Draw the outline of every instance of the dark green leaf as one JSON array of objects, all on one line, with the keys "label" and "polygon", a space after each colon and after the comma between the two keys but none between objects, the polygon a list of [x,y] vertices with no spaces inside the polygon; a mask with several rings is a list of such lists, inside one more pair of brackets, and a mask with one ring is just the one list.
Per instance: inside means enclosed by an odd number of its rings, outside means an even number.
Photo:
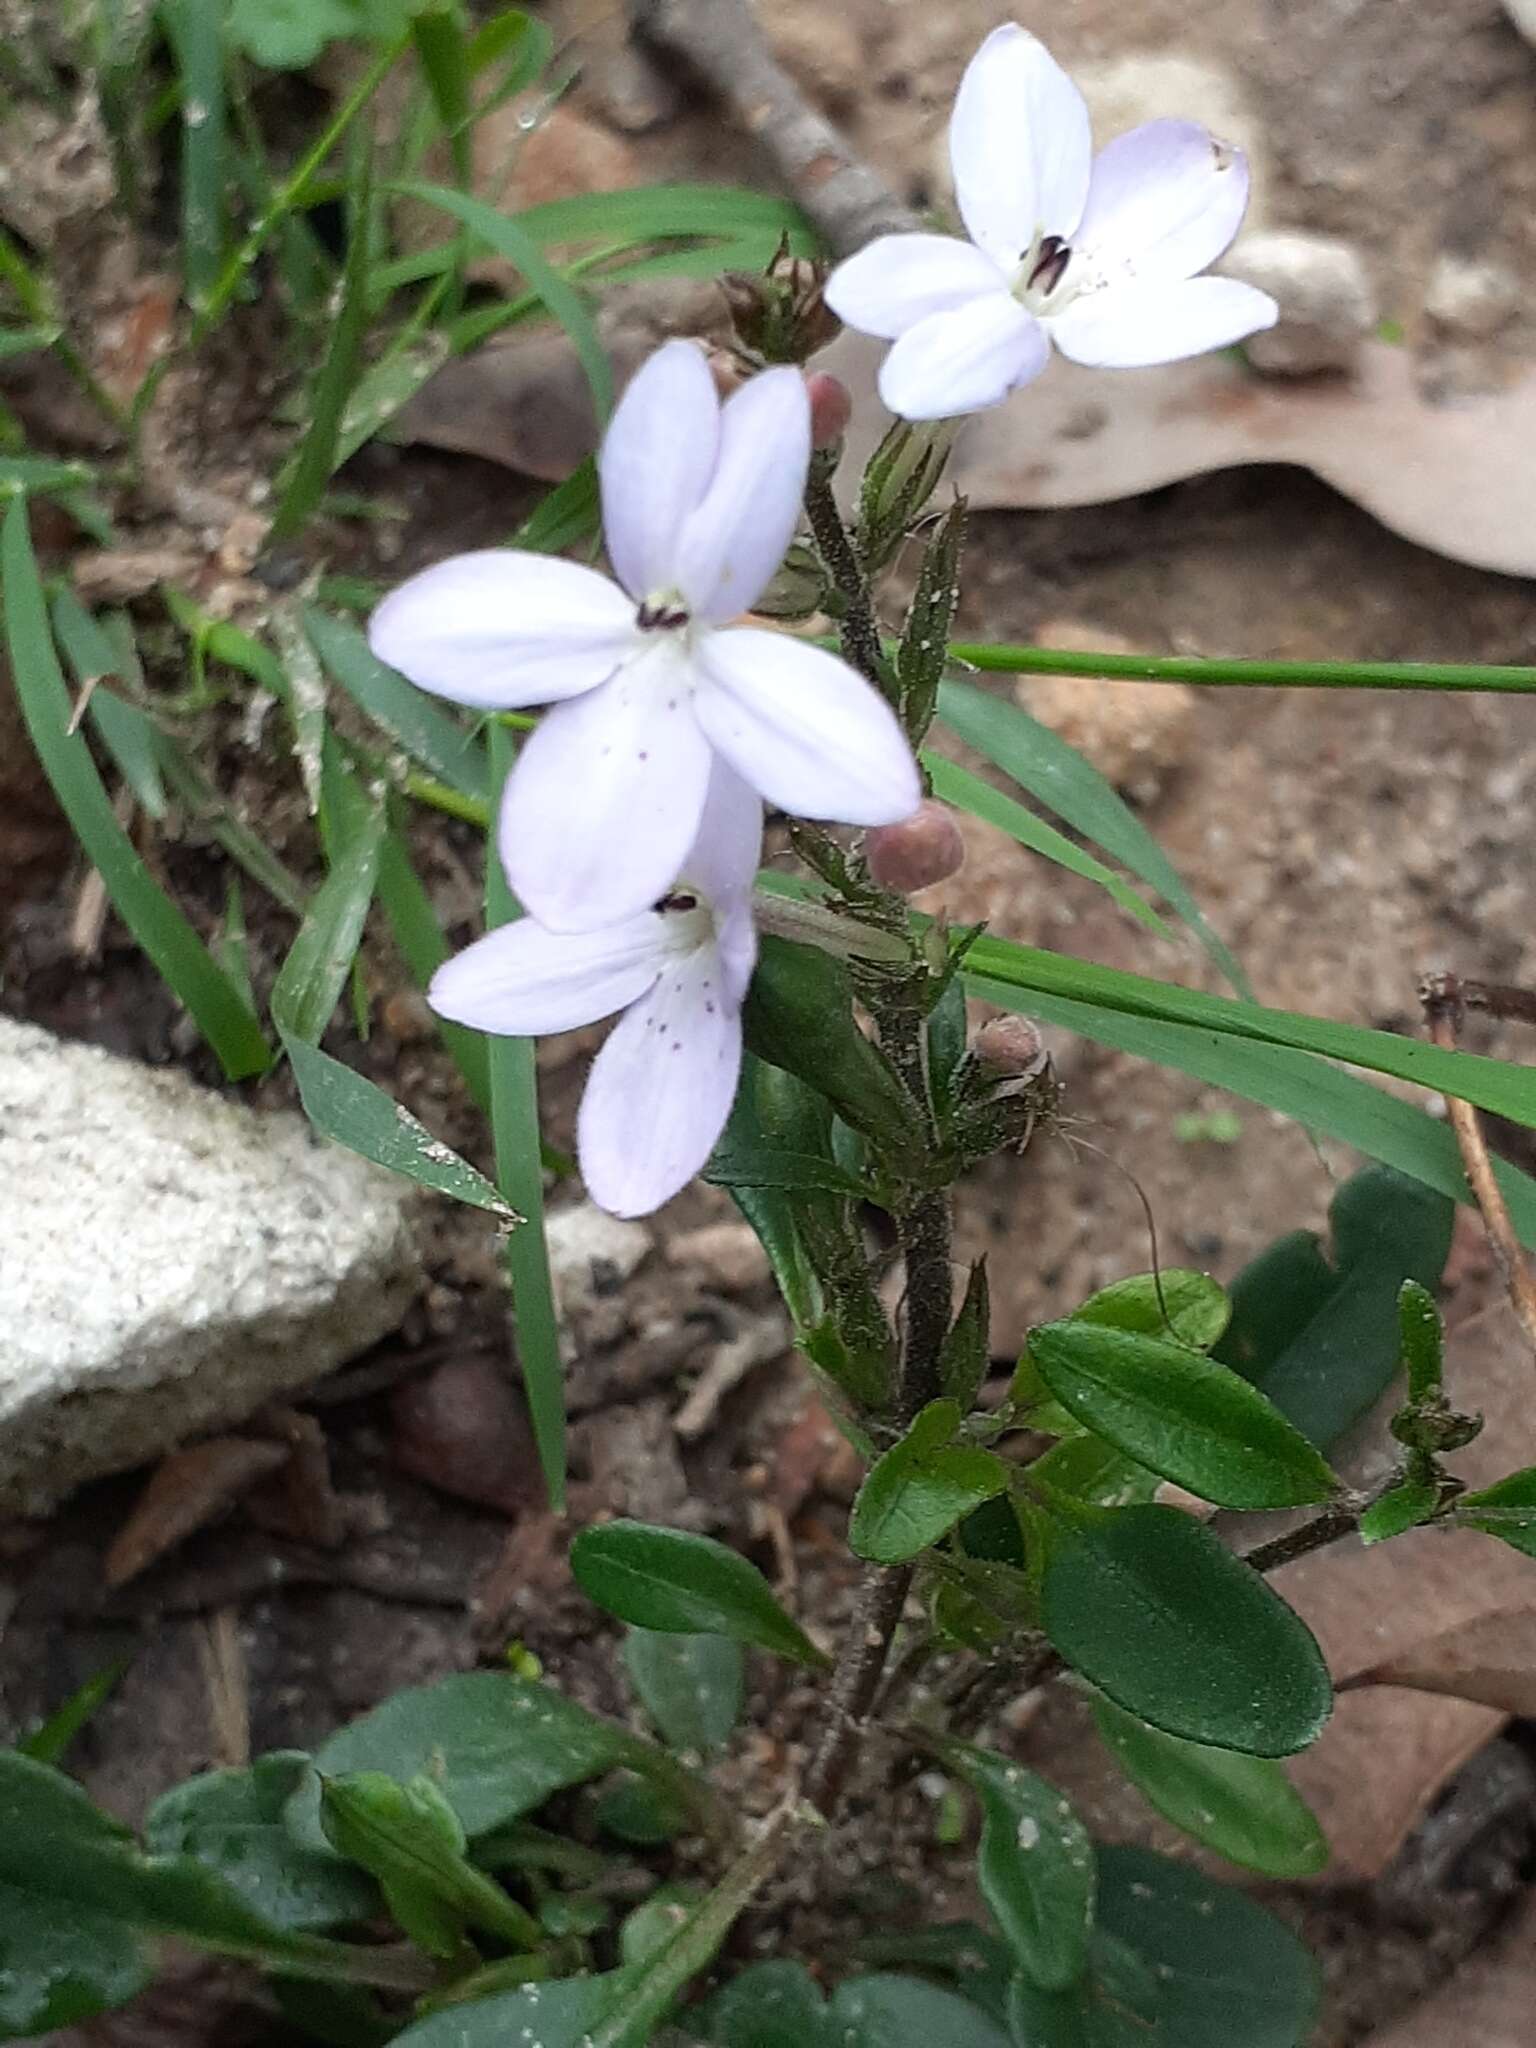
[{"label": "dark green leaf", "polygon": [[146,1845],[153,1854],[187,1854],[214,1871],[267,1919],[282,1928],[318,1930],[368,1918],[379,1908],[376,1889],[358,1870],[300,1844],[289,1832],[283,1818],[288,1800],[309,1775],[310,1758],[300,1752],[278,1752],[258,1759],[248,1768],[219,1770],[190,1779],[166,1792],[151,1808],[145,1824]]},{"label": "dark green leaf", "polygon": [[630,1966],[595,1976],[539,1984],[473,2002],[452,2004],[409,2026],[395,2038],[399,2048],[522,2048],[588,2048],[595,2030],[633,1996],[642,1966]]},{"label": "dark green leaf", "polygon": [[1222,1507],[1268,1509],[1308,1504],[1328,1498],[1338,1485],[1330,1469],[1303,1435],[1239,1374],[1188,1347],[1112,1326],[1070,1319],[1032,1331],[1029,1352],[1050,1390],[1074,1416],[1138,1462]]},{"label": "dark green leaf", "polygon": [[1461,1496],[1456,1506],[1455,1520],[1459,1524],[1476,1528],[1498,1537],[1526,1555],[1536,1556],[1536,1466],[1515,1473],[1487,1488]]},{"label": "dark green leaf", "polygon": [[1404,1279],[1398,1298],[1399,1334],[1402,1353],[1407,1373],[1407,1394],[1410,1402],[1422,1402],[1439,1392],[1442,1378],[1442,1328],[1438,1309],[1432,1292],[1417,1279]]},{"label": "dark green leaf", "polygon": [[320,1133],[372,1161],[451,1198],[488,1211],[507,1224],[517,1221],[496,1188],[478,1171],[430,1133],[409,1111],[362,1075],[301,1039],[285,1035],[284,1042],[307,1116]]},{"label": "dark green leaf", "polygon": [[1006,1488],[1010,1469],[993,1453],[975,1445],[955,1441],[962,1417],[956,1401],[945,1397],[926,1406],[905,1435],[878,1460],[865,1479],[853,1506],[848,1539],[857,1555],[885,1565],[906,1562],[941,1539],[970,1511]]},{"label": "dark green leaf", "polygon": [[739,1188],[830,1192],[862,1200],[867,1191],[862,1183],[833,1161],[801,1153],[771,1150],[760,1147],[738,1152],[723,1141],[711,1156],[701,1178],[734,1191]]},{"label": "dark green leaf", "polygon": [[965,1744],[946,1744],[944,1758],[971,1786],[981,1804],[983,1823],[977,1863],[979,1885],[993,1917],[1027,1977],[1045,1990],[1062,1990],[1077,1981],[1086,1966],[1088,1938],[1093,1923],[1094,1867],[1091,1841],[1068,1801],[1051,1785],[1019,1765]]},{"label": "dark green leaf", "polygon": [[699,1535],[626,1519],[581,1530],[571,1546],[571,1567],[578,1582],[598,1605],[634,1626],[669,1632],[718,1634],[758,1646],[801,1664],[824,1666],[828,1660],[781,1607],[756,1567],[724,1545]]},{"label": "dark green leaf", "polygon": [[[631,1760],[638,1740],[540,1683],[503,1673],[486,1671],[460,1674],[394,1694],[374,1710],[331,1736],[315,1755],[316,1770],[331,1777],[362,1770],[378,1770],[404,1782],[424,1773],[434,1778],[471,1838],[534,1810],[553,1793]],[[300,1827],[300,1838],[319,1848],[325,1844],[316,1822],[317,1788],[290,1807],[290,1824]]]},{"label": "dark green leaf", "polygon": [[386,2048],[398,2030],[386,2016],[376,1998],[361,1987],[342,1983],[332,1984],[274,1976],[268,1986],[282,2013],[307,2038],[326,2044],[326,2048]]},{"label": "dark green leaf", "polygon": [[1134,1784],[1165,1819],[1234,1862],[1275,1878],[1293,1879],[1317,1874],[1328,1864],[1329,1848],[1318,1822],[1277,1761],[1193,1743],[1152,1727],[1101,1698],[1094,1703],[1099,1732]]},{"label": "dark green leaf", "polygon": [[1120,1705],[1153,1725],[1196,1742],[1267,1756],[1289,1755],[1314,1741],[1331,1708],[1331,1690],[1320,1650],[1300,1618],[1204,1526],[1169,1506],[1140,1505],[1085,1516],[1055,1533],[1044,1576],[1041,1622],[1064,1658]]},{"label": "dark green leaf", "polygon": [[1439,1503],[1440,1487],[1434,1477],[1414,1475],[1382,1494],[1360,1518],[1359,1533],[1362,1542],[1368,1545],[1391,1538],[1430,1519]]},{"label": "dark green leaf", "polygon": [[1088,1432],[1057,1443],[1031,1465],[1031,1474],[1042,1485],[1100,1507],[1124,1506],[1152,1500],[1160,1477],[1130,1458],[1099,1437]]},{"label": "dark green leaf", "polygon": [[1155,1337],[1169,1337],[1184,1345],[1207,1351],[1216,1344],[1227,1327],[1232,1308],[1225,1291],[1210,1276],[1194,1270],[1172,1268],[1153,1274],[1129,1276],[1095,1293],[1073,1312],[1072,1321],[1098,1324]]},{"label": "dark green leaf", "polygon": [[740,1643],[721,1635],[667,1633],[644,1628],[631,1628],[624,1643],[624,1661],[641,1703],[663,1739],[674,1749],[706,1756],[724,1749],[740,1717],[744,1684],[743,1655]]},{"label": "dark green leaf", "polygon": [[985,1258],[973,1262],[962,1306],[945,1341],[940,1363],[941,1381],[947,1394],[955,1401],[962,1415],[970,1414],[990,1364],[990,1302]]},{"label": "dark green leaf", "polygon": [[[1388,1167],[1373,1167],[1356,1174],[1335,1194],[1330,1210],[1335,1270],[1329,1292],[1320,1300],[1311,1291],[1318,1283],[1316,1262],[1296,1239],[1283,1240],[1233,1284],[1234,1324],[1216,1353],[1250,1378],[1312,1442],[1325,1446],[1358,1420],[1390,1382],[1402,1355],[1398,1300],[1405,1278],[1431,1289],[1438,1281],[1448,1254],[1454,1210],[1450,1202]],[[1267,1327],[1270,1342],[1290,1325],[1284,1348],[1260,1352],[1259,1341]],[[1286,1297],[1277,1304],[1262,1299],[1278,1293]],[[1303,1304],[1311,1308],[1298,1330]]]},{"label": "dark green leaf", "polygon": [[627,1772],[603,1792],[596,1805],[595,1816],[598,1827],[617,1840],[634,1847],[652,1848],[670,1843],[689,1830],[691,1818],[681,1802],[654,1783]]},{"label": "dark green leaf", "polygon": [[767,1962],[750,1966],[738,1974],[711,2002],[704,2023],[705,2037],[719,2048],[1007,2048],[1008,2036],[973,2004],[917,1977],[879,1974],[848,1980],[827,2003],[803,1966],[792,1962]]}]

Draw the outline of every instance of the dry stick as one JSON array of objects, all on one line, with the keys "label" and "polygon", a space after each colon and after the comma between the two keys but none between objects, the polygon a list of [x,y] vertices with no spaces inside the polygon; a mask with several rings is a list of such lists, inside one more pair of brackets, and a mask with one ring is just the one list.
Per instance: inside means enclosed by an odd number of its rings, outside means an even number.
[{"label": "dry stick", "polygon": [[[1536,1288],[1495,1174],[1475,1107],[1459,1097],[1446,1096],[1448,1111],[1469,1183],[1517,1319],[1535,1356],[1536,1352]],[[1444,1050],[1457,1050],[1457,1029],[1468,995],[1454,974],[1441,973],[1428,976],[1420,983],[1419,993],[1432,1041]],[[1482,985],[1474,984],[1482,996]],[[1485,1001],[1479,1007],[1493,1007]]]},{"label": "dry stick", "polygon": [[666,55],[683,60],[709,88],[725,110],[766,149],[796,200],[836,254],[849,255],[879,234],[912,231],[919,223],[876,173],[853,155],[844,139],[806,100],[772,53],[748,0],[632,0],[632,18],[642,36]]}]

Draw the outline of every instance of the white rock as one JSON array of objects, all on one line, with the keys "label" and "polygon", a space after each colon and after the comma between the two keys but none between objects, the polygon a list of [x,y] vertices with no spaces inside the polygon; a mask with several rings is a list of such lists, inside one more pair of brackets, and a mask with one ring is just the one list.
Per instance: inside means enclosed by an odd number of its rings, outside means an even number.
[{"label": "white rock", "polygon": [[204,1090],[177,1072],[153,1070],[0,1018],[0,1513],[42,1514],[85,1479],[136,1465],[194,1434],[242,1419],[274,1396],[315,1380],[393,1329],[418,1285],[409,1185],[314,1137],[300,1116],[259,1113]]},{"label": "white rock", "polygon": [[1249,282],[1273,296],[1281,309],[1277,327],[1253,336],[1243,345],[1249,361],[1260,371],[1289,376],[1350,369],[1356,362],[1361,345],[1378,324],[1379,310],[1363,260],[1353,245],[1331,237],[1294,230],[1245,235],[1219,266],[1224,274]]},{"label": "white rock", "polygon": [[546,1238],[555,1290],[566,1316],[578,1315],[601,1297],[611,1295],[633,1273],[651,1249],[651,1233],[640,1223],[615,1218],[586,1201],[547,1215]]},{"label": "white rock", "polygon": [[1426,287],[1425,311],[1438,326],[1455,335],[1471,339],[1487,339],[1504,327],[1519,309],[1520,289],[1513,272],[1497,262],[1465,258],[1447,251],[1437,259]]},{"label": "white rock", "polygon": [[1504,0],[1505,10],[1518,30],[1532,43],[1536,45],[1536,0]]}]

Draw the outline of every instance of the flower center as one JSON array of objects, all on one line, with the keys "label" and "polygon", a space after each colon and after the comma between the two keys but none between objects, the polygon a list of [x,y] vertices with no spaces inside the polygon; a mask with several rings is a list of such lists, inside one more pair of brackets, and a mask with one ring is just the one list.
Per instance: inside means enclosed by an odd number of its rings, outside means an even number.
[{"label": "flower center", "polygon": [[1073,268],[1075,253],[1069,241],[1055,234],[1036,237],[1014,275],[1011,286],[1012,296],[1028,311],[1038,316],[1059,313],[1088,283],[1080,257]]},{"label": "flower center", "polygon": [[667,921],[669,942],[679,952],[691,952],[715,942],[715,919],[713,907],[703,894],[683,880],[657,901],[653,909]]},{"label": "flower center", "polygon": [[636,625],[643,632],[682,632],[691,624],[691,615],[679,593],[668,591],[650,595],[637,606]]}]

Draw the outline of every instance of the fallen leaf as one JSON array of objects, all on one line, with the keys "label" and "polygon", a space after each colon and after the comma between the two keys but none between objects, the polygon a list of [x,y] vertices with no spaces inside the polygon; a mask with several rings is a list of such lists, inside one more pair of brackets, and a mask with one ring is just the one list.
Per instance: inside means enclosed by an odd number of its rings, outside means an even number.
[{"label": "fallen leaf", "polygon": [[1367,1672],[1357,1684],[1395,1686],[1448,1695],[1521,1717],[1536,1717],[1536,1607],[1483,1616],[1416,1646],[1413,1650]]},{"label": "fallen leaf", "polygon": [[157,1467],[107,1552],[102,1572],[108,1589],[119,1588],[228,1510],[253,1483],[285,1464],[290,1454],[285,1445],[248,1437],[216,1437],[170,1453]]}]

